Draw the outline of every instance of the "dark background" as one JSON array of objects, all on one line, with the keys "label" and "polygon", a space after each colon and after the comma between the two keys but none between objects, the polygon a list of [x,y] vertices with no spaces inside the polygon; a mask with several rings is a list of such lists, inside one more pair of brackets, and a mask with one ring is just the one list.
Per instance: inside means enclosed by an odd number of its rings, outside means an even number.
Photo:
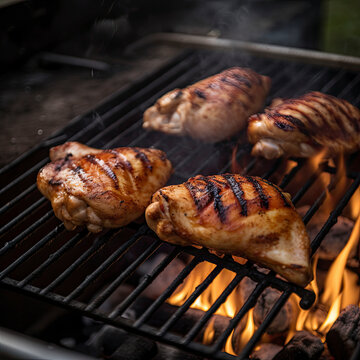
[{"label": "dark background", "polygon": [[[0,144],[0,166],[9,162],[62,127],[73,118],[92,108],[105,97],[153,70],[181,51],[180,49],[159,48],[131,56],[124,51],[128,45],[147,35],[158,32],[174,32],[205,35],[320,50],[360,56],[360,1],[348,0],[288,0],[211,0],[207,1],[193,0],[174,1],[154,0],[91,0],[1,0],[0,5],[0,119],[1,123]],[[81,67],[46,61],[44,52],[102,61],[111,71],[99,71],[90,67]]]}]

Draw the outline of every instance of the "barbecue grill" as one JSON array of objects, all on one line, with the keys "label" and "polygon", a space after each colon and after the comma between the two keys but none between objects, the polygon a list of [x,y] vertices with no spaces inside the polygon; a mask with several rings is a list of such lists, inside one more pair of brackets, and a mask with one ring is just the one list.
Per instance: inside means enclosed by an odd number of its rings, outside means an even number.
[{"label": "barbecue grill", "polygon": [[[281,279],[273,272],[264,273],[248,260],[243,266],[228,255],[222,257],[203,249],[173,246],[160,241],[141,219],[121,229],[106,230],[98,236],[85,231],[69,233],[54,215],[49,203],[38,191],[35,183],[38,170],[49,161],[48,154],[49,148],[67,141],[78,141],[97,148],[110,148],[124,146],[154,147],[165,151],[176,170],[168,183],[180,183],[197,174],[209,175],[230,172],[233,149],[237,146],[236,160],[244,162],[243,173],[250,174],[263,160],[249,156],[249,145],[237,144],[236,138],[213,145],[204,144],[188,138],[177,138],[156,132],[147,132],[142,129],[142,115],[145,109],[154,103],[160,96],[176,87],[183,87],[231,66],[247,66],[272,79],[272,87],[268,102],[275,97],[293,97],[311,90],[318,90],[347,100],[356,106],[360,106],[360,74],[353,70],[360,67],[360,61],[356,59],[291,49],[215,39],[203,38],[206,49],[184,47],[184,51],[161,68],[118,93],[112,95],[91,111],[75,119],[60,131],[0,170],[1,227],[0,232],[0,286],[82,314],[96,320],[208,358],[219,359],[236,358],[222,350],[228,337],[256,302],[265,288],[274,287],[282,294],[236,359],[246,359],[291,294],[295,293],[301,298],[300,305],[303,309],[309,309],[315,299],[314,293]],[[196,338],[221,305],[244,277],[250,277],[257,285],[243,306],[229,322],[224,332],[210,346],[202,343]],[[164,322],[155,326],[151,319],[198,264],[205,261],[215,264],[215,268],[185,302]],[[199,295],[207,288],[224,268],[234,273],[234,278],[206,312],[182,335],[173,330]],[[122,316],[138,300],[142,293],[175,259],[183,257],[190,260],[166,289],[135,320]],[[310,244],[313,255],[360,185],[360,172],[358,168],[359,154],[354,154],[347,159],[349,185],[319,232]],[[158,254],[167,254],[140,278],[132,291],[114,308],[107,311],[102,305],[121,284],[130,281],[135,272]],[[296,206],[323,171],[334,175],[337,169],[329,163],[321,163],[311,176],[298,186],[292,200]],[[199,46],[200,37],[189,37],[160,34],[146,41],[146,46],[159,40],[183,45],[187,42]],[[313,202],[303,219],[306,225],[326,199],[326,191],[334,191],[338,184],[334,180]],[[290,159],[297,164],[278,180],[278,185],[285,190],[297,174],[302,171],[305,161],[300,159]],[[270,179],[288,160],[270,161],[259,176]],[[231,53],[226,52],[230,44]]]}]

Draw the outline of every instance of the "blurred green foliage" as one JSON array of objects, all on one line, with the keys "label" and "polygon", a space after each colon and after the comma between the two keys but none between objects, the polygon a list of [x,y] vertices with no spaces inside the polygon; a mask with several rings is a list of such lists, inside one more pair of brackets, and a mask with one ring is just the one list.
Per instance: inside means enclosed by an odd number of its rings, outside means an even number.
[{"label": "blurred green foliage", "polygon": [[324,3],[324,26],[322,42],[322,50],[330,52],[356,56],[360,56],[360,0],[326,0]]}]

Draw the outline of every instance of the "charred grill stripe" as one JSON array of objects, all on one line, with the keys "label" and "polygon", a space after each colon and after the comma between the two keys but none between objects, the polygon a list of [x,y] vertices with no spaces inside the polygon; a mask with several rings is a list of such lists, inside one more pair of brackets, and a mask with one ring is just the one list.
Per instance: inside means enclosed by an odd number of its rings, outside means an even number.
[{"label": "charred grill stripe", "polygon": [[244,192],[241,187],[241,186],[235,179],[232,175],[224,175],[224,176],[228,183],[231,189],[235,196],[238,201],[241,208],[241,213],[243,216],[247,216],[247,202],[245,198],[244,197]]},{"label": "charred grill stripe", "polygon": [[253,87],[252,86],[252,85],[251,81],[244,76],[239,74],[234,73],[234,74],[229,75],[232,77],[237,81],[243,83],[249,88]]},{"label": "charred grill stripe", "polygon": [[[322,113],[321,111],[320,111],[310,103],[309,102],[307,98],[302,98],[304,99],[298,99],[293,102],[294,104],[299,103],[307,107],[312,111],[315,113],[317,113],[320,118],[321,118],[324,125],[328,124],[327,123],[326,119]],[[313,126],[315,125],[311,119],[312,118],[308,118],[309,120],[309,125]]]},{"label": "charred grill stripe", "polygon": [[[315,102],[319,104],[320,106],[326,110],[329,115],[328,117],[324,117],[328,120],[326,124],[328,125],[331,130],[334,130],[332,125],[331,120],[334,120],[337,124],[341,131],[344,133],[344,130],[342,122],[336,115],[333,104],[332,102],[328,100],[330,96],[326,95],[325,97],[312,93],[311,92],[311,96]],[[328,101],[332,106],[329,107],[326,102]],[[325,99],[325,102],[320,101]]]},{"label": "charred grill stripe", "polygon": [[169,201],[169,197],[162,192],[162,190],[159,191],[159,192],[162,197],[168,202]]},{"label": "charred grill stripe", "polygon": [[138,148],[132,148],[135,153],[136,153],[135,157],[139,159],[145,167],[151,171],[152,170],[152,166],[150,161],[145,153],[143,152]]},{"label": "charred grill stripe", "polygon": [[93,164],[99,167],[102,172],[112,180],[116,189],[119,189],[119,184],[117,176],[115,174],[109,166],[101,159],[99,159],[93,155],[88,155],[84,158],[86,159]]},{"label": "charred grill stripe", "polygon": [[265,194],[262,187],[258,181],[254,178],[249,176],[246,176],[246,179],[251,183],[259,195],[260,199],[260,207],[268,209],[269,207],[269,202],[268,198]]},{"label": "charred grill stripe", "polygon": [[291,207],[291,205],[287,199],[284,195],[282,191],[279,188],[269,181],[265,179],[262,179],[263,183],[264,182],[276,190],[279,194],[283,201],[285,206],[287,207]]},{"label": "charred grill stripe", "polygon": [[222,82],[235,87],[238,89],[252,101],[253,101],[253,96],[251,96],[241,85],[244,83],[237,83],[230,80],[230,79],[226,77],[223,77],[220,79]]},{"label": "charred grill stripe", "polygon": [[[289,115],[278,113],[274,113],[273,116],[282,118],[283,119],[284,119],[293,125],[301,132],[306,135],[310,135],[309,134],[304,123],[299,119],[291,115]],[[299,111],[298,111],[299,113],[301,112]],[[283,122],[282,123],[283,125]]]},{"label": "charred grill stripe", "polygon": [[195,88],[194,92],[199,98],[206,99],[206,97],[205,93],[200,90],[196,89]]},{"label": "charred grill stripe", "polygon": [[62,184],[62,182],[63,181],[59,180],[50,179],[48,182],[49,185],[54,186],[58,186]]},{"label": "charred grill stripe", "polygon": [[349,134],[344,123],[344,121],[348,121],[354,124],[354,122],[350,120],[354,120],[351,116],[351,111],[350,113],[348,107],[345,106],[345,109],[344,109],[343,105],[345,105],[345,102],[335,98],[329,95],[328,99],[331,104],[337,109],[338,109],[341,114],[343,114],[344,118],[345,118],[343,122],[341,118],[337,122],[345,135],[352,135],[350,134]]},{"label": "charred grill stripe", "polygon": [[215,213],[216,213],[222,223],[226,222],[226,209],[223,204],[221,198],[220,191],[221,191],[216,184],[208,178],[203,178],[203,179],[206,183],[206,189],[210,196],[209,197],[213,199]]},{"label": "charred grill stripe", "polygon": [[[77,174],[80,179],[85,185],[89,183],[91,180],[86,176],[86,172],[84,170],[81,166],[76,166],[78,167],[71,167],[72,171],[76,174]],[[74,164],[73,164],[74,166],[76,165]]]},{"label": "charred grill stripe", "polygon": [[274,125],[278,127],[280,129],[284,131],[293,131],[294,129],[294,127],[293,126],[289,124],[289,123],[285,118],[283,121],[279,120],[283,117],[277,115],[277,113],[272,113],[270,112],[266,115],[269,117],[273,119],[274,121]]},{"label": "charred grill stripe", "polygon": [[[199,212],[203,210],[211,201],[212,200],[207,192],[197,186],[194,186],[190,181],[186,181],[185,185],[189,192],[191,196],[198,211]],[[197,193],[200,193],[200,196],[197,195]]]},{"label": "charred grill stripe", "polygon": [[353,116],[353,112],[354,108],[351,104],[346,101],[344,101],[341,103],[345,106],[346,110],[347,108],[348,118],[351,122],[356,132],[359,132],[360,130],[360,112],[358,112],[358,116]]}]

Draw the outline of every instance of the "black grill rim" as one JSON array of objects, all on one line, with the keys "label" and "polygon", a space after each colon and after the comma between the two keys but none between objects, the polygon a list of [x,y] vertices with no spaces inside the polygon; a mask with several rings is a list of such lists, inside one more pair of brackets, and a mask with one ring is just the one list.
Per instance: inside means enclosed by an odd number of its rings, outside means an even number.
[{"label": "black grill rim", "polygon": [[[107,260],[70,294],[64,297],[52,292],[56,285],[76,268],[76,264],[55,281],[56,283],[41,289],[29,284],[51,261],[55,261],[80,239],[87,235],[85,231],[76,234],[56,252],[55,256],[48,260],[21,281],[12,280],[8,274],[51,239],[65,230],[61,223],[37,244],[0,273],[0,286],[50,302],[67,309],[76,310],[89,317],[159,341],[173,345],[184,350],[218,359],[231,359],[235,357],[221,351],[225,341],[233,329],[250,308],[254,306],[258,297],[264,288],[270,286],[282,291],[282,295],[246,346],[236,358],[243,359],[247,357],[263,333],[291,294],[295,293],[301,297],[300,305],[304,308],[309,308],[315,299],[313,293],[300,287],[277,278],[273,271],[266,275],[256,270],[250,260],[244,265],[237,264],[230,256],[220,258],[204,249],[198,249],[191,247],[182,248],[175,246],[173,250],[153,272],[109,315],[100,312],[97,307],[134,269],[161,246],[161,240],[156,240],[137,262],[128,267],[122,275],[87,305],[74,299],[108,264],[128,250],[130,246],[146,235],[157,237],[144,225],[135,227],[136,233],[120,247],[112,258]],[[166,294],[161,297],[133,324],[124,319],[117,318],[137,297],[143,288],[149,285],[168,263],[181,253],[194,255],[193,263],[188,264],[178,279],[179,284],[197,263],[204,261],[213,262],[217,267],[213,275],[225,268],[234,272],[236,281],[232,281],[212,306],[184,338],[166,331],[177,321],[190,305],[190,300],[181,306],[160,330],[145,324],[146,319],[167,298]],[[25,163],[39,152],[50,148],[74,137],[83,135],[83,124],[90,122],[96,128],[96,118],[104,114],[112,113],[115,107],[123,106],[127,110],[121,119],[129,115],[131,106],[127,104],[129,97],[138,96],[138,92],[145,86],[155,82],[164,74],[171,73],[174,67],[188,66],[196,60],[198,54],[194,51],[186,51],[153,73],[104,100],[99,106],[85,114],[76,118],[64,128],[11,163],[0,170],[0,176],[5,178],[14,169]],[[242,308],[230,322],[228,327],[212,346],[206,346],[193,341],[197,333],[226,298],[230,291],[246,275],[259,283]],[[327,233],[335,222],[360,184],[360,173],[353,172],[348,174],[348,178],[354,180],[311,244],[312,253],[314,253]],[[36,228],[47,221],[52,216],[52,210],[47,212],[35,223],[0,249],[0,255],[19,243]],[[78,259],[80,264],[107,240],[109,236],[117,236],[117,230],[108,230],[93,247],[89,248],[89,252]],[[33,184],[0,209],[0,213],[4,213],[37,187]],[[296,158],[297,164],[283,179],[280,186],[286,186],[294,174],[301,169],[304,161]],[[320,196],[310,208],[304,218],[305,224],[321,205],[326,196]],[[295,194],[294,203],[298,201],[316,178],[316,175]],[[47,158],[34,165],[23,174],[24,179],[50,160]],[[23,211],[18,218],[1,228],[0,234],[5,233],[26,215]],[[322,163],[320,171],[335,173],[337,169]],[[274,172],[281,162],[279,159],[263,177],[267,178]],[[42,197],[26,212],[29,212],[46,202]],[[15,180],[0,192],[4,193],[21,181]],[[341,68],[333,79],[334,84],[345,73]],[[312,79],[312,84],[325,74],[326,68],[320,68],[317,79]],[[145,105],[141,101],[134,111],[144,110]],[[209,280],[197,291],[199,292],[209,284],[212,278],[209,274]],[[174,284],[169,290],[169,295],[177,288],[175,279]],[[250,171],[255,164],[255,158],[246,169]],[[102,137],[95,137],[87,144],[93,144]],[[218,144],[216,153],[221,152],[223,144]],[[216,62],[214,54],[208,53],[209,58]],[[328,81],[326,85],[328,90],[334,85]],[[332,184],[329,188],[330,192],[336,184]],[[268,62],[261,59],[257,61]],[[175,146],[172,151],[177,151]],[[209,162],[214,157],[209,157]],[[125,131],[130,127],[126,126]]]}]

